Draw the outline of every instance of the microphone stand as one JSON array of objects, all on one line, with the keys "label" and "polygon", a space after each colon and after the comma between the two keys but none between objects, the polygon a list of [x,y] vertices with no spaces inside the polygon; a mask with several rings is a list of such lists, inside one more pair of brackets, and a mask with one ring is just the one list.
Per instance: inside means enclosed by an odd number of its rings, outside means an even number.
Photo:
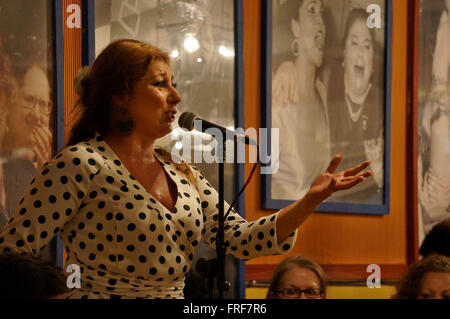
[{"label": "microphone stand", "polygon": [[222,142],[222,149],[221,159],[220,156],[218,162],[219,176],[219,193],[218,202],[219,206],[218,215],[218,229],[216,239],[217,266],[217,278],[218,298],[223,300],[223,294],[226,286],[225,279],[225,264],[226,248],[224,245],[224,185],[224,175],[225,149],[225,145],[226,141],[225,138]]},{"label": "microphone stand", "polygon": [[218,153],[218,168],[219,172],[218,199],[218,230],[216,234],[216,258],[207,260],[201,257],[197,262],[196,271],[203,275],[207,279],[209,295],[209,299],[213,299],[213,295],[214,277],[217,277],[218,299],[224,299],[224,292],[230,288],[230,283],[225,280],[225,268],[226,248],[224,245],[224,224],[225,220],[224,211],[224,183],[225,141],[223,141],[222,149],[222,154]]}]

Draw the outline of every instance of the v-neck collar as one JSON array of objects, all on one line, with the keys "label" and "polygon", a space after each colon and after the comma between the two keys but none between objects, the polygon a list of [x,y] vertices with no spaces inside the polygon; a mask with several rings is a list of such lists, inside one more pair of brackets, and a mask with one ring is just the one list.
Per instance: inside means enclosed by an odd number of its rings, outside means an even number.
[{"label": "v-neck collar", "polygon": [[112,167],[117,166],[115,162],[117,160],[121,163],[120,167],[126,172],[123,173],[128,174],[128,178],[132,179],[135,184],[140,188],[152,199],[161,207],[168,212],[173,213],[177,208],[178,201],[179,197],[178,195],[179,191],[179,185],[176,180],[172,177],[170,173],[165,166],[169,165],[165,163],[166,161],[159,152],[155,149],[154,155],[159,164],[163,169],[165,173],[171,180],[175,184],[177,196],[172,210],[169,209],[164,205],[143,186],[131,173],[122,161],[117,155],[114,151],[99,133],[96,133],[93,140],[97,144],[104,144],[102,145],[98,145],[103,147],[107,150],[105,155],[106,159],[105,161],[109,161]]}]

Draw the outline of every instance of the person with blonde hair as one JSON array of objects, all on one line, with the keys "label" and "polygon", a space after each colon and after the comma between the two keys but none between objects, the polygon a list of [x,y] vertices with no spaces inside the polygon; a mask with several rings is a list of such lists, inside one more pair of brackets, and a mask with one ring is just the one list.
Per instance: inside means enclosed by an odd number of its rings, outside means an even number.
[{"label": "person with blonde hair", "polygon": [[327,283],[325,273],[321,266],[314,261],[304,256],[291,256],[286,258],[275,268],[266,298],[271,299],[326,299],[326,287]]}]

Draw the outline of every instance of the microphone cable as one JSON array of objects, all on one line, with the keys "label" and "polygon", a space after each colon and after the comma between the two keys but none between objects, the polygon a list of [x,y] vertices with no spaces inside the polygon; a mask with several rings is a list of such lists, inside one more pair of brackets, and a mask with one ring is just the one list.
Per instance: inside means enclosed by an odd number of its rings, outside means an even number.
[{"label": "microphone cable", "polygon": [[259,144],[256,144],[257,150],[257,159],[253,166],[253,167],[247,180],[244,184],[244,185],[237,195],[235,197],[224,216],[224,221],[226,220],[234,205],[241,195],[245,189],[248,185],[254,173],[259,162]]}]

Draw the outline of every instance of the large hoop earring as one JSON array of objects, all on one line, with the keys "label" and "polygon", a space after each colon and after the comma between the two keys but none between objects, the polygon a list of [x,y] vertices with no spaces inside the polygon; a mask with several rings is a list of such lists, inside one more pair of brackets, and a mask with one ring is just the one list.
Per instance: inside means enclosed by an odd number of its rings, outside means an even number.
[{"label": "large hoop earring", "polygon": [[129,112],[128,106],[125,103],[119,107],[119,112],[121,116],[121,118],[117,123],[117,128],[119,132],[126,135],[127,134],[131,133],[134,127],[134,123],[132,119],[127,116]]},{"label": "large hoop earring", "polygon": [[298,39],[294,39],[291,44],[291,49],[292,53],[296,58],[300,53],[300,43]]}]

